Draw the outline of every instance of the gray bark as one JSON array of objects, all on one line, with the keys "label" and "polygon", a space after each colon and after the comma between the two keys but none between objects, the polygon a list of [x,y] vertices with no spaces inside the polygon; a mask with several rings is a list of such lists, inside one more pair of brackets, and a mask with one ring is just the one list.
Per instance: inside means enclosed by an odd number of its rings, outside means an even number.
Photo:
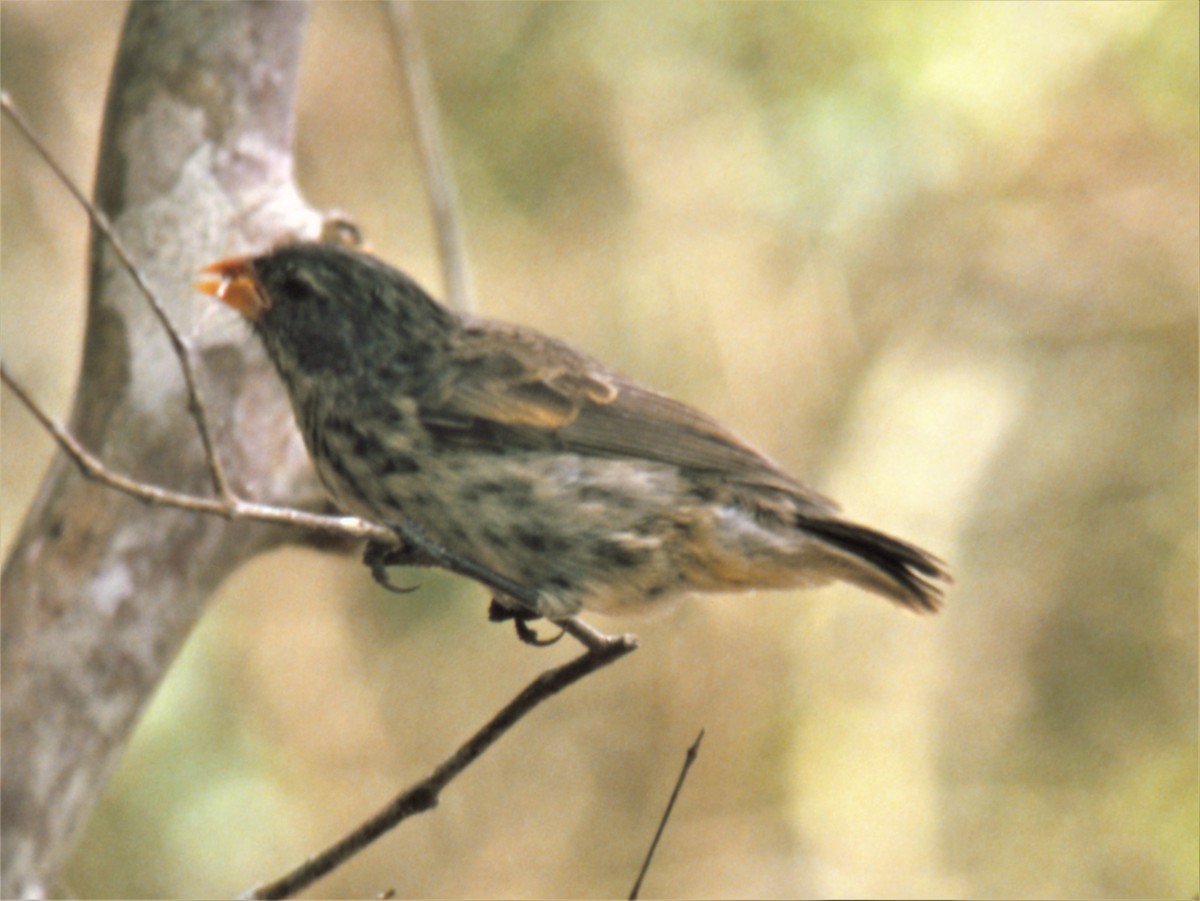
[{"label": "gray bark", "polygon": [[[260,500],[312,507],[320,495],[276,379],[244,328],[191,287],[198,267],[230,253],[259,249],[286,235],[315,235],[320,217],[305,205],[292,182],[293,107],[307,6],[293,3],[131,3],[110,88],[94,195],[194,350],[215,436],[235,490]],[[144,708],[215,588],[238,564],[270,546],[302,537],[291,531],[148,506],[84,480],[61,453],[51,466],[3,571],[2,891],[6,898],[54,894],[56,876]],[[94,236],[84,357],[72,418],[74,433],[114,469],[149,482],[198,494],[211,494],[201,445],[187,409],[183,380],[162,328],[102,237]]]}]

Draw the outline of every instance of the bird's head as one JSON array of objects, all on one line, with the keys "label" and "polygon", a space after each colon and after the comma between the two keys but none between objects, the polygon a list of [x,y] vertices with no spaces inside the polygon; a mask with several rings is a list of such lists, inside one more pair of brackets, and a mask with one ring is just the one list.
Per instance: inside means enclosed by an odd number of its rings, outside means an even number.
[{"label": "bird's head", "polygon": [[293,243],[262,254],[226,258],[201,269],[195,286],[241,314],[260,336],[286,380],[296,370],[305,375],[328,370],[351,372],[362,368],[364,361],[390,360],[427,345],[451,326],[454,317],[403,273],[366,254],[329,243]]}]

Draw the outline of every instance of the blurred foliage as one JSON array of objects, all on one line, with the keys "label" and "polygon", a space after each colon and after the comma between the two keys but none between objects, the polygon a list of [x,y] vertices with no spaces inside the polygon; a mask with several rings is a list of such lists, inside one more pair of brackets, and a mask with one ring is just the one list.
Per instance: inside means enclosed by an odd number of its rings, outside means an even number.
[{"label": "blurred foliage", "polygon": [[[1200,99],[1196,3],[952,4],[650,4],[439,3],[418,8],[439,89],[482,309],[561,335],[646,381],[711,411],[864,520],[939,551],[959,579],[940,618],[915,621],[849,589],[690,600],[656,619],[598,624],[638,632],[643,650],[543,707],[446,793],[442,804],[315,888],[315,896],[601,896],[627,893],[687,747],[702,725],[708,734],[644,891],[677,897],[836,896],[1180,897],[1197,894],[1197,298],[1200,293]],[[482,590],[449,577],[417,572],[422,591],[402,599],[377,592],[352,560],[289,552],[258,560],[230,583],[185,650],[138,732],[66,875],[78,896],[229,895],[296,863],[428,770],[539,671],[572,651],[530,651],[484,620]],[[298,138],[299,178],[312,200],[355,214],[378,253],[438,287],[422,184],[381,9],[374,4],[317,4],[311,26]],[[3,350],[8,363],[58,412],[67,410],[83,324],[85,219],[6,125],[3,131]],[[3,3],[3,83],[84,181],[93,166],[104,89],[123,10],[115,3]],[[3,534],[8,541],[44,467],[50,443],[4,394]]]}]

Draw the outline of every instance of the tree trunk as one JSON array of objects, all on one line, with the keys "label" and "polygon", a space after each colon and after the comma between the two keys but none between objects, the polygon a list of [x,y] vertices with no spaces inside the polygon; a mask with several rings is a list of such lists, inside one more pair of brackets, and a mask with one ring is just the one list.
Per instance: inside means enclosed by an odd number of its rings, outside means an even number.
[{"label": "tree trunk", "polygon": [[[320,496],[278,383],[246,331],[190,286],[197,268],[223,255],[264,247],[285,235],[316,236],[321,218],[304,204],[292,181],[293,109],[307,6],[295,3],[131,3],[110,87],[95,196],[180,331],[191,340],[217,444],[236,491],[262,500],[313,507]],[[60,452],[50,468],[3,571],[2,893],[6,898],[51,895],[60,867],[147,703],[218,583],[242,561],[282,541],[302,538],[296,532],[147,506],[85,480]],[[118,471],[155,484],[201,494],[211,493],[201,442],[188,411],[183,379],[163,329],[104,239],[93,233],[89,318],[71,427],[81,442]]]}]

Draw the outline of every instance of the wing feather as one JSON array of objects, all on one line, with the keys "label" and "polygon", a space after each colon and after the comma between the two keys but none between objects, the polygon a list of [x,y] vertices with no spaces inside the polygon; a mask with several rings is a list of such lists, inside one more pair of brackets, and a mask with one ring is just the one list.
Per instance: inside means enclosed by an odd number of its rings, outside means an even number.
[{"label": "wing feather", "polygon": [[834,503],[801,484],[709,416],[622,377],[596,361],[559,342],[520,327],[482,322],[464,332],[459,345],[453,349],[452,377],[440,383],[440,389],[419,401],[423,423],[437,430],[443,442],[481,443],[503,431],[505,443],[535,447],[555,447],[584,455],[646,459],[686,469],[718,474],[746,484],[785,492],[810,507],[832,513]]}]

